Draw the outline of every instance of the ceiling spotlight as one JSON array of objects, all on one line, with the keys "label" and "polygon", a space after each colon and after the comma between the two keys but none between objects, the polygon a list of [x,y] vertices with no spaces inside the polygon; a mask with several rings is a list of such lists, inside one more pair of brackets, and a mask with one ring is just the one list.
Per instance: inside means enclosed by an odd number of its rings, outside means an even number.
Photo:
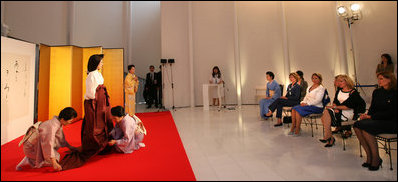
[{"label": "ceiling spotlight", "polygon": [[356,11],[360,10],[360,5],[358,4],[351,4],[350,9],[354,12],[358,12]]},{"label": "ceiling spotlight", "polygon": [[342,6],[339,6],[337,9],[338,15],[341,16],[345,16],[347,14],[347,10],[346,7]]}]

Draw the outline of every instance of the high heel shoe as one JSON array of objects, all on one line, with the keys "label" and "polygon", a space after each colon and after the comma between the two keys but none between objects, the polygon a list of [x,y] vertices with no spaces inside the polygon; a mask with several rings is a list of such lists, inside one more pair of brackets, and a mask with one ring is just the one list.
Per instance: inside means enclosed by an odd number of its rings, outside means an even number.
[{"label": "high heel shoe", "polygon": [[375,171],[379,169],[380,166],[382,169],[382,162],[383,162],[381,158],[380,157],[379,165],[377,166],[371,166],[371,165],[367,168],[371,171]]},{"label": "high heel shoe", "polygon": [[330,140],[330,138],[328,139],[319,139],[319,141],[323,143],[327,143],[328,141],[329,140]]},{"label": "high heel shoe", "polygon": [[370,163],[366,163],[366,162],[362,164],[362,168],[363,167],[367,168],[370,167]]},{"label": "high heel shoe", "polygon": [[331,147],[335,144],[335,140],[334,137],[332,137],[328,139],[328,143],[329,142],[333,139],[333,141],[330,145],[329,143],[324,146],[325,147]]}]

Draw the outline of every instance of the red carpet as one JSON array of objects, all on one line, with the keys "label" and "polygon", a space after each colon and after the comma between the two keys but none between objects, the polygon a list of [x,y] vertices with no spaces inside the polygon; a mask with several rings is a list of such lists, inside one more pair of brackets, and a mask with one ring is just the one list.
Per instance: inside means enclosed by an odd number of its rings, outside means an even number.
[{"label": "red carpet", "polygon": [[[59,172],[55,172],[51,167],[47,167],[38,169],[26,168],[22,171],[15,171],[16,166],[24,156],[22,146],[18,148],[18,144],[22,136],[12,141],[1,146],[1,180],[45,181],[97,180],[98,181],[104,180],[109,181],[126,180],[133,181],[137,180],[164,181],[194,181],[196,180],[184,148],[170,112],[160,112],[156,113],[138,113],[137,115],[143,122],[148,132],[143,141],[147,146],[129,154],[120,154],[98,155],[89,160],[86,164],[79,168]],[[75,147],[80,146],[80,135],[81,121],[77,122],[64,127],[64,131],[68,142]],[[62,159],[67,148],[62,148],[59,150]]]}]

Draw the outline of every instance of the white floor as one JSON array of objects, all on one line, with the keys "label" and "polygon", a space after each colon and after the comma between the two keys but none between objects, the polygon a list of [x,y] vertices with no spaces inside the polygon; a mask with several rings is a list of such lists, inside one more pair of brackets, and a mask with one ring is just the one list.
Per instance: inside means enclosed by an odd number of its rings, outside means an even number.
[{"label": "white floor", "polygon": [[[397,181],[397,153],[393,150],[393,171],[390,170],[388,155],[381,149],[380,153],[383,160],[383,167],[377,171],[371,171],[361,166],[365,159],[359,157],[359,145],[355,136],[348,139],[345,152],[343,149],[341,137],[335,135],[336,145],[330,148],[325,148],[323,143],[317,140],[322,137],[322,126],[316,130],[312,138],[310,126],[302,125],[302,135],[298,137],[287,136],[288,126],[274,128],[275,121],[268,120],[264,121],[259,119],[258,105],[249,105],[235,110],[224,109],[220,111],[213,107],[208,111],[203,111],[203,107],[189,108],[181,108],[171,112],[173,116],[186,151],[197,180],[299,180],[359,180],[363,181],[382,180]],[[141,105],[137,112],[157,111],[157,109],[145,110]],[[396,142],[391,146],[396,148]]]}]

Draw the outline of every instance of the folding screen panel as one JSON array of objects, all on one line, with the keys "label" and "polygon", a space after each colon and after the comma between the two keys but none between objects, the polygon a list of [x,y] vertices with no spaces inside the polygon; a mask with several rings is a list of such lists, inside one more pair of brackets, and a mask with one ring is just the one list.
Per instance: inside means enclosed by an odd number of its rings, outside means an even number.
[{"label": "folding screen panel", "polygon": [[71,106],[76,110],[78,115],[77,119],[83,118],[83,100],[82,95],[84,94],[83,89],[82,91],[83,87],[82,77],[84,73],[83,72],[83,52],[84,48],[73,46],[72,57],[72,83],[71,87],[72,91],[72,95]]},{"label": "folding screen panel", "polygon": [[72,50],[72,46],[63,46],[59,47],[51,47],[50,58],[50,67],[49,86],[50,84],[49,91],[49,111],[48,117],[51,118],[54,116],[58,116],[59,113],[63,108],[71,106],[72,94]]},{"label": "folding screen panel", "polygon": [[114,106],[119,105],[124,106],[123,91],[123,49],[102,49],[102,47],[91,47],[85,48],[74,46],[58,46],[52,47],[42,44],[40,47],[40,60],[39,75],[38,114],[38,120],[43,121],[47,120],[58,114],[64,107],[73,107],[78,113],[78,119],[84,118],[84,106],[83,108],[84,95],[86,91],[85,82],[87,75],[87,65],[90,56],[94,54],[104,54],[104,63],[103,70],[101,70],[105,81],[104,83],[108,90],[111,100],[111,105]]},{"label": "folding screen panel", "polygon": [[119,105],[123,107],[124,107],[123,80],[124,76],[123,69],[123,49],[103,49],[103,54],[104,54],[102,74],[104,78],[104,84],[107,88],[107,90],[110,96],[110,103],[112,107]]},{"label": "folding screen panel", "polygon": [[1,36],[1,144],[8,142],[24,134],[29,126],[33,124],[34,120],[34,103],[35,89],[34,84],[35,80],[36,48],[36,44]]},{"label": "folding screen panel", "polygon": [[39,66],[38,97],[38,121],[44,121],[48,119],[49,107],[49,86],[50,66],[50,52],[51,48],[48,46],[41,44],[40,43],[39,50],[40,48]]}]

